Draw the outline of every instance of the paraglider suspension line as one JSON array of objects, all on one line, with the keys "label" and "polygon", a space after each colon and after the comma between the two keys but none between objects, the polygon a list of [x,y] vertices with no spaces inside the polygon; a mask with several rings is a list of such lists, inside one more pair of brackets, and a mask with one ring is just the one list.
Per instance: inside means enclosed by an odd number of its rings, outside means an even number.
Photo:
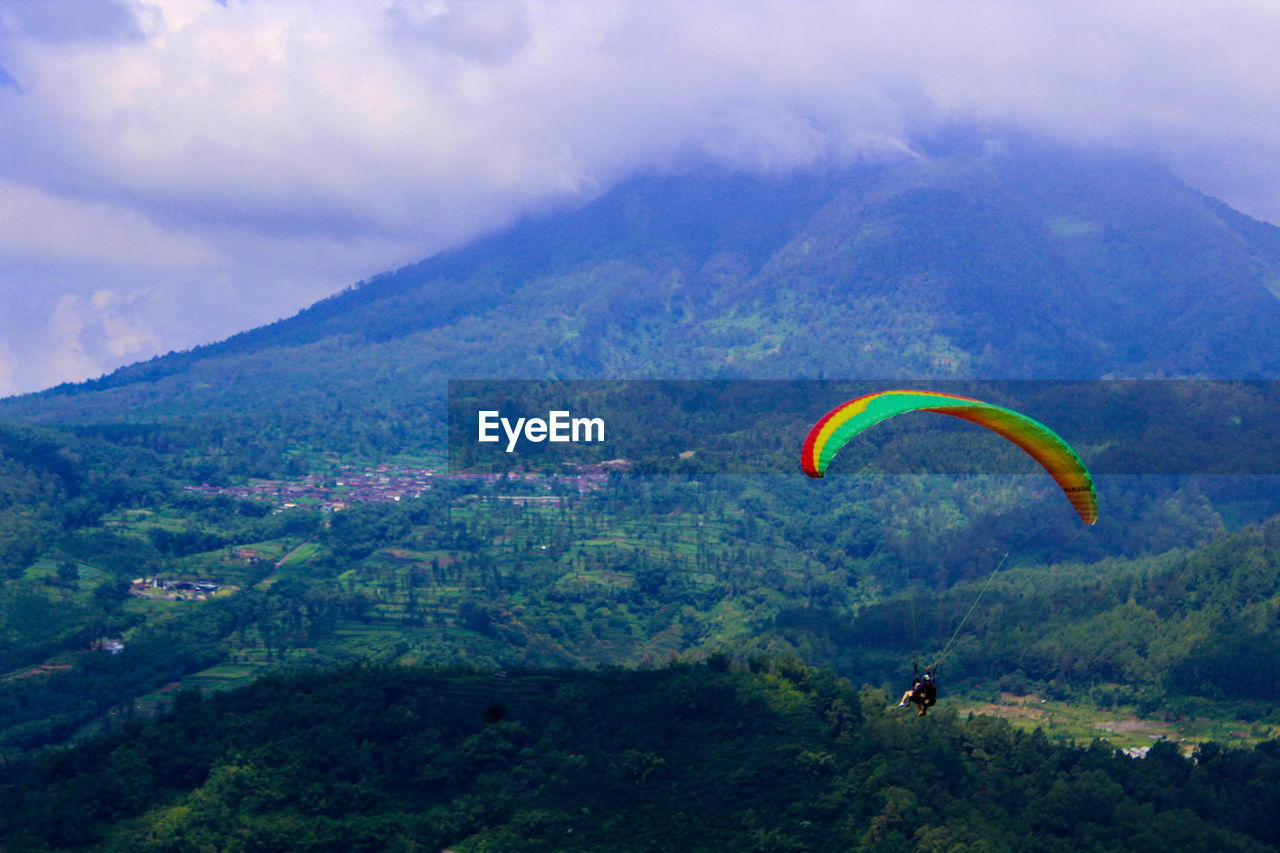
[{"label": "paraglider suspension line", "polygon": [[936,669],[949,652],[956,638],[978,605],[996,575],[1001,569],[1008,557],[1010,552],[1006,551],[980,591],[969,609],[954,631],[933,665],[931,669]]}]

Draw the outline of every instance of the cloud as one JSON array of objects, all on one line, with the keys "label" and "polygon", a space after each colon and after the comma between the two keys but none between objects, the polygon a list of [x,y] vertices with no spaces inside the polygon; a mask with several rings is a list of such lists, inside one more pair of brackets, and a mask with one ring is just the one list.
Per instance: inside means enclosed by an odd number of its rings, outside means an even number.
[{"label": "cloud", "polygon": [[496,0],[394,0],[384,11],[370,5],[263,0],[229,4],[167,0],[136,6],[144,38],[136,43],[77,43],[50,50],[40,39],[8,39],[27,95],[6,95],[2,108],[18,120],[4,138],[6,158],[19,172],[8,177],[75,194],[107,194],[178,222],[218,217],[291,232],[421,233],[460,208],[514,209],[548,193],[573,192],[615,180],[619,173],[691,152],[767,165],[799,165],[853,149],[866,137],[901,139],[920,118],[1013,121],[1068,139],[1140,141],[1168,152],[1210,156],[1206,142],[1280,138],[1278,99],[1266,85],[1280,63],[1270,57],[1272,14],[1241,5],[1234,17],[1145,7],[971,2],[689,4]]},{"label": "cloud", "polygon": [[83,377],[97,375],[97,363],[85,353],[82,335],[85,329],[85,323],[82,317],[78,297],[74,295],[67,295],[59,299],[49,321],[47,339],[51,345],[44,354],[41,369],[43,380],[48,384],[55,384],[67,377]]},{"label": "cloud", "polygon": [[[723,0],[394,0],[373,4],[327,0],[7,0],[0,16],[0,297],[29,292],[33,275],[41,290],[18,313],[45,329],[67,294],[84,310],[96,289],[119,293],[118,316],[147,323],[159,348],[182,347],[290,312],[352,281],[406,263],[557,200],[589,197],[636,170],[668,168],[700,158],[768,172],[911,149],[914,132],[954,120],[1011,125],[1065,141],[1122,146],[1164,156],[1193,184],[1252,213],[1280,222],[1280,75],[1280,7],[1234,0],[1218,4],[1024,2],[1020,0],[764,0],[748,4]],[[12,320],[0,319],[0,339],[17,340]],[[23,348],[18,382],[36,374]],[[209,308],[204,325],[192,319],[194,305]]]},{"label": "cloud", "polygon": [[6,0],[5,6],[0,7],[0,30],[16,37],[43,42],[61,43],[79,41],[112,41],[137,39],[141,34],[138,23],[127,3],[110,0]]},{"label": "cloud", "polygon": [[113,357],[131,356],[147,351],[153,351],[161,342],[147,323],[138,319],[136,315],[121,314],[122,309],[129,309],[129,303],[140,297],[136,296],[128,300],[122,300],[115,291],[103,289],[94,292],[89,303],[95,314],[95,319],[103,338],[100,348]]},{"label": "cloud", "polygon": [[216,253],[192,234],[158,226],[145,215],[127,204],[61,197],[34,186],[18,184],[0,178],[0,254],[9,257],[40,257],[99,261],[103,263],[135,265],[140,268],[187,267],[216,261]]},{"label": "cloud", "polygon": [[[162,341],[144,320],[129,311],[130,303],[140,299],[142,293],[123,298],[111,290],[101,289],[86,299],[76,294],[65,294],[57,299],[48,314],[45,324],[21,343],[34,358],[36,385],[42,387],[98,376],[112,366],[134,360],[141,354],[153,353]],[[18,362],[7,344],[0,348],[0,392],[9,393],[25,390],[18,374]]]},{"label": "cloud", "polygon": [[425,0],[393,0],[386,12],[386,24],[389,37],[407,39],[410,45],[425,44],[459,57],[489,65],[507,62],[529,42],[530,30],[526,9],[521,0],[472,0],[466,3],[429,2]]}]

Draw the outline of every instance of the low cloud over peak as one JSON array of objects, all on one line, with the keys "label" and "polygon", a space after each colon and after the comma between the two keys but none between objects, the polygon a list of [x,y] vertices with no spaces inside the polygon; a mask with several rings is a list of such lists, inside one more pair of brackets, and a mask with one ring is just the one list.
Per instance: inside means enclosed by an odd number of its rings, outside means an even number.
[{"label": "low cloud over peak", "polygon": [[[635,171],[697,159],[771,172],[912,150],[915,135],[946,123],[1000,124],[1062,141],[1129,148],[1164,159],[1188,182],[1255,215],[1280,222],[1280,59],[1280,12],[1251,3],[1219,5],[1021,3],[1011,0],[873,2],[653,3],[636,0],[391,0],[383,5],[292,0],[12,0],[0,8],[0,182],[21,192],[0,194],[0,219],[25,216],[27,197],[64,211],[61,221],[29,222],[37,245],[62,246],[71,225],[99,220],[104,210],[167,258],[187,257],[185,269],[156,272],[154,258],[128,263],[99,248],[0,257],[0,295],[31,328],[46,328],[66,295],[149,293],[118,308],[153,332],[156,350],[185,347],[284,315],[353,281],[445,248],[555,199],[595,194]],[[31,389],[51,379],[20,359],[0,393]],[[9,361],[46,346],[0,321]],[[86,350],[77,370],[114,368],[123,356]],[[199,306],[207,321],[192,323],[191,306]],[[85,378],[69,369],[56,380]]]}]

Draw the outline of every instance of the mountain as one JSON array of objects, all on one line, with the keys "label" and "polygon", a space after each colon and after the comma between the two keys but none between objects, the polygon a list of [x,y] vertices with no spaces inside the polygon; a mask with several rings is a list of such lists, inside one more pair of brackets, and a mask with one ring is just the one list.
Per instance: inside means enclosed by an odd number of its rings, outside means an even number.
[{"label": "mountain", "polygon": [[761,177],[713,171],[637,178],[578,208],[533,217],[465,246],[355,286],[289,318],[208,346],[127,367],[101,379],[0,402],[0,418],[33,422],[147,421],[302,407],[337,423],[371,411],[399,425],[400,436],[382,436],[381,449],[421,435],[436,418],[445,378],[469,377],[922,377],[1280,376],[1280,232],[1188,187],[1160,167],[1128,157],[1011,140],[980,145],[953,143],[922,157],[819,173]]}]

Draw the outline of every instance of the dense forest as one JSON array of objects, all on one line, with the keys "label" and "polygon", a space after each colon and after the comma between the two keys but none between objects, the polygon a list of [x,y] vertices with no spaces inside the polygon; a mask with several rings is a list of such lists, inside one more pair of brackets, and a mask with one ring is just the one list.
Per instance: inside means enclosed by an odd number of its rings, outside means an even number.
[{"label": "dense forest", "polygon": [[885,709],[886,697],[789,660],[752,659],[746,667],[715,656],[702,666],[677,665],[654,671],[451,673],[408,667],[361,667],[264,678],[248,688],[205,699],[183,692],[171,715],[42,759],[22,781],[1,790],[0,831],[11,849],[291,851],[331,850],[586,851],[726,850],[787,851],[1266,851],[1280,848],[1273,816],[1280,805],[1280,742],[1241,752],[1204,744],[1189,762],[1173,744],[1157,744],[1142,761],[1120,755],[1103,743],[1072,749],[1014,730],[1002,721],[938,711],[923,720]]}]

